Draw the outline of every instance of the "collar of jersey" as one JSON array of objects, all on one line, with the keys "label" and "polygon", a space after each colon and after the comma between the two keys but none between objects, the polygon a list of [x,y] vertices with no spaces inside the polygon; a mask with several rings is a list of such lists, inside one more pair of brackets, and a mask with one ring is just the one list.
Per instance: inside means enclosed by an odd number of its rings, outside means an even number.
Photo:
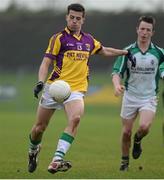
[{"label": "collar of jersey", "polygon": [[71,29],[70,31],[68,27],[66,27],[65,30],[66,32],[74,37],[78,40],[80,40],[83,34],[81,31],[79,36],[78,36],[74,34],[72,34]]},{"label": "collar of jersey", "polygon": [[133,45],[133,48],[138,48],[139,50],[142,54],[146,54],[149,50],[155,47],[153,43],[151,42],[150,41],[149,47],[146,52],[143,53],[140,49],[136,41]]},{"label": "collar of jersey", "polygon": [[[150,42],[148,50],[154,48],[155,47],[153,43],[151,42]],[[133,48],[139,48],[138,44],[137,43],[136,41],[133,45]]]}]

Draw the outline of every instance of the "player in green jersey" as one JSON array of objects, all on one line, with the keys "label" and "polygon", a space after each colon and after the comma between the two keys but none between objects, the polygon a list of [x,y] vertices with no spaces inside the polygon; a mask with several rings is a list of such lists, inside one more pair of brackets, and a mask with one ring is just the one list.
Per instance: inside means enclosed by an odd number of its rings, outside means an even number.
[{"label": "player in green jersey", "polygon": [[[164,76],[164,49],[161,48],[154,44],[151,40],[154,33],[155,19],[150,16],[143,16],[139,18],[139,19],[136,31],[137,31],[137,41],[125,48],[131,52],[134,60],[132,64],[126,56],[122,56],[118,57],[114,65],[112,75],[112,79],[115,91],[116,96],[123,94],[122,106],[121,110],[122,126],[122,136],[121,143],[122,157],[120,169],[122,171],[128,170],[129,160],[129,152],[131,144],[131,138],[133,126],[136,119],[137,115],[139,115],[139,126],[134,136],[134,140],[133,144],[132,155],[134,159],[138,159],[142,153],[141,142],[142,138],[146,136],[150,129],[152,123],[155,116],[157,103],[158,81],[160,77],[163,78]],[[123,86],[121,83],[121,78],[126,75],[125,83]]]}]

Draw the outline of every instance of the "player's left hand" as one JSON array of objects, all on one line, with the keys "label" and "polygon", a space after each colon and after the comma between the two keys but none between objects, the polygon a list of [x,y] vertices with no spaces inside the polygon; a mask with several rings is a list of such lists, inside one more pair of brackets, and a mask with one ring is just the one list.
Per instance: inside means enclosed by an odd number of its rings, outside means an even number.
[{"label": "player's left hand", "polygon": [[128,52],[126,55],[131,62],[132,63],[132,67],[135,67],[136,65],[136,59],[132,54],[129,49]]},{"label": "player's left hand", "polygon": [[34,95],[37,99],[38,97],[38,95],[41,90],[42,92],[43,86],[44,88],[44,83],[42,81],[38,81],[40,82],[37,82],[36,86],[34,88]]}]

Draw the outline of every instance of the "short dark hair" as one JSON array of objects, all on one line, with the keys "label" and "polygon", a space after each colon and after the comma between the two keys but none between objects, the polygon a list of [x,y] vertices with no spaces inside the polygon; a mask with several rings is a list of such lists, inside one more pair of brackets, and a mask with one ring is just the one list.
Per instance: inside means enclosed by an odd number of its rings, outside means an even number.
[{"label": "short dark hair", "polygon": [[85,9],[82,5],[78,3],[73,3],[75,4],[70,4],[67,9],[67,14],[69,14],[69,11],[72,10],[76,11],[84,13],[83,14],[83,18],[85,15]]},{"label": "short dark hair", "polygon": [[152,16],[141,16],[138,21],[138,26],[136,27],[140,27],[139,26],[142,21],[152,24],[154,30],[155,26],[155,18]]}]

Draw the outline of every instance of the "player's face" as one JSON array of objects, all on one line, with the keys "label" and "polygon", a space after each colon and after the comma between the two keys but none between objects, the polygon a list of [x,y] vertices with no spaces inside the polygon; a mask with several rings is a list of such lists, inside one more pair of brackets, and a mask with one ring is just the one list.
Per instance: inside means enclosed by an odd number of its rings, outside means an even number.
[{"label": "player's face", "polygon": [[142,21],[141,22],[139,25],[139,27],[137,27],[138,40],[143,43],[145,43],[151,41],[151,39],[154,33],[153,29],[153,25],[149,23]]},{"label": "player's face", "polygon": [[81,29],[82,24],[84,23],[84,19],[83,14],[82,12],[78,12],[76,11],[70,10],[68,15],[66,15],[66,19],[68,28],[72,31],[76,33],[79,33]]}]

